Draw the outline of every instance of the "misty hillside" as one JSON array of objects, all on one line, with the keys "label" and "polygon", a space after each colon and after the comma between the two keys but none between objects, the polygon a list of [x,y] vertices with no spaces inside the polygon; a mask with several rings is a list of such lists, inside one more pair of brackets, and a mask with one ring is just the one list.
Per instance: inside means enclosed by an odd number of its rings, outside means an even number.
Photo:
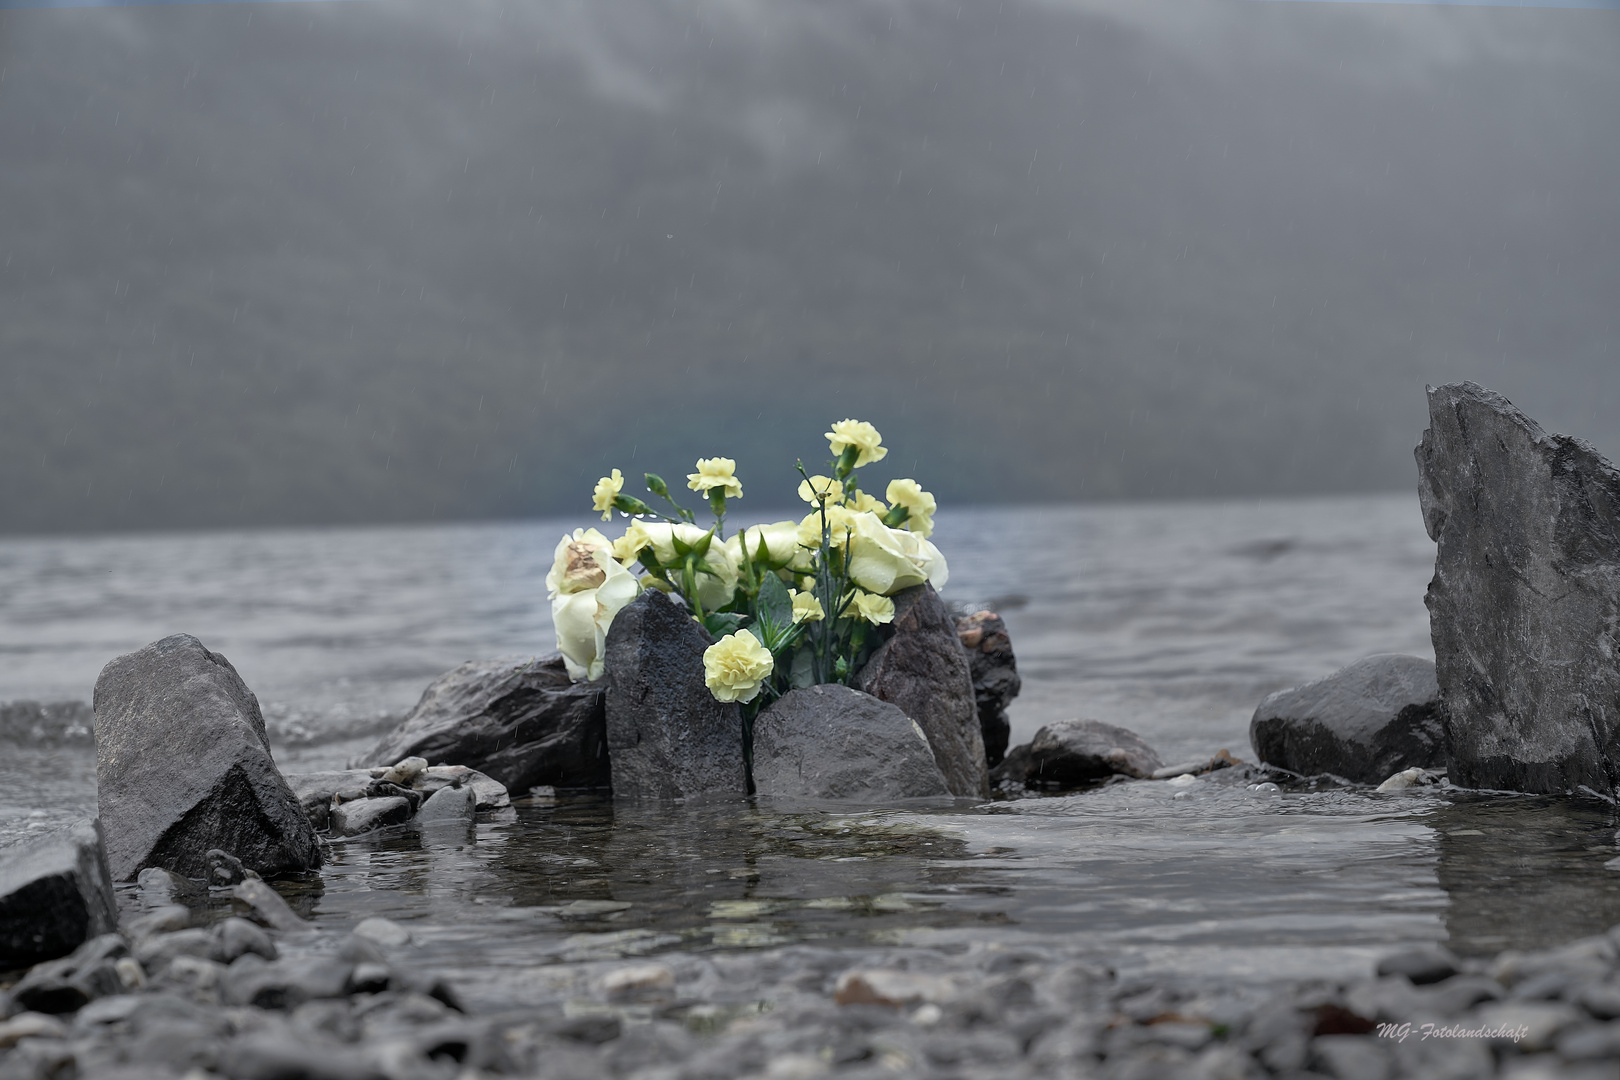
[{"label": "misty hillside", "polygon": [[826,423],[848,415],[874,421],[895,451],[877,472],[915,476],[945,502],[1224,495],[1410,488],[1426,384],[1471,377],[1507,394],[1535,417],[1620,455],[1619,220],[1620,12],[1285,3],[922,2],[457,3],[367,2],[0,11],[0,531],[434,519],[588,509],[591,482],[610,466],[683,475],[696,455],[732,455],[754,500],[785,502],[796,456],[819,465]]}]

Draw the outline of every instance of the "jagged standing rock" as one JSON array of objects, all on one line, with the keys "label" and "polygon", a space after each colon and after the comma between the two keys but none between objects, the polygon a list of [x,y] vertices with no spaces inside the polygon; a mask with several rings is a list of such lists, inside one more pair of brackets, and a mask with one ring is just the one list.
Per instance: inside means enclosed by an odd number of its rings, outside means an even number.
[{"label": "jagged standing rock", "polygon": [[922,729],[895,706],[843,685],[829,684],[791,691],[759,714],[754,727],[753,765],[756,794],[764,796],[841,799],[880,802],[896,799],[949,795],[949,790]]},{"label": "jagged standing rock", "polygon": [[956,625],[959,639],[968,656],[987,767],[993,769],[1000,765],[1007,751],[1010,737],[1010,724],[1006,711],[1007,706],[1021,691],[1021,681],[1005,623],[995,612],[984,610],[958,618]]},{"label": "jagged standing rock", "polygon": [[952,794],[970,797],[988,797],[989,789],[988,771],[969,662],[958,637],[955,621],[932,587],[926,584],[905,589],[894,597],[895,613],[889,639],[874,652],[857,676],[856,688],[897,706],[924,730]]},{"label": "jagged standing rock", "polygon": [[131,880],[146,866],[158,866],[191,878],[205,878],[209,869],[204,853],[215,847],[230,852],[261,875],[276,876],[313,869],[321,863],[316,836],[272,758],[258,701],[228,661],[188,635],[175,635],[113,660],[103,669],[95,688],[98,793],[108,865],[115,881]]},{"label": "jagged standing rock", "polygon": [[1118,774],[1138,778],[1149,778],[1165,765],[1158,754],[1135,733],[1123,728],[1093,720],[1067,720],[1042,727],[1031,742],[1026,777],[1030,783],[1068,787],[1083,784]]},{"label": "jagged standing rock", "polygon": [[709,634],[680,606],[656,589],[649,589],[615,616],[606,639],[605,653],[607,676],[606,721],[615,799],[648,799],[747,794],[747,780],[743,756],[741,715],[737,704],[717,702],[704,683],[703,651],[713,642]]},{"label": "jagged standing rock", "polygon": [[1592,446],[1576,438],[1548,434],[1499,394],[1467,382],[1429,389],[1430,425],[1416,451],[1424,526],[1437,545],[1435,573],[1427,594],[1440,695],[1450,734],[1448,778],[1458,786],[1551,793],[1587,788],[1612,799],[1620,767],[1620,474]]},{"label": "jagged standing rock", "polygon": [[569,679],[560,653],[545,657],[506,657],[468,662],[439,677],[427,688],[414,710],[364,760],[375,766],[392,766],[407,756],[420,756],[430,765],[457,764],[485,773],[519,795],[540,784],[565,788],[607,787],[610,781],[604,705],[605,684],[601,681],[574,683]]},{"label": "jagged standing rock", "polygon": [[1270,694],[1257,708],[1250,725],[1250,741],[1260,761],[1304,775],[1330,774],[1358,783],[1377,784],[1406,769],[1445,766],[1446,744],[1434,664],[1424,658],[1397,654],[1382,654],[1363,658],[1329,676],[1303,686]]},{"label": "jagged standing rock", "polygon": [[17,968],[69,954],[87,940],[117,928],[117,908],[97,822],[92,820],[75,826],[66,832],[6,850],[0,860],[0,970]]}]

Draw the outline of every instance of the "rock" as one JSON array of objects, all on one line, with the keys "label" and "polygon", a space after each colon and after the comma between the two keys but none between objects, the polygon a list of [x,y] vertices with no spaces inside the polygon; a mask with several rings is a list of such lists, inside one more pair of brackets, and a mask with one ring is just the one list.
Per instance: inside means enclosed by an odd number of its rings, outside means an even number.
[{"label": "rock", "polygon": [[1068,720],[1045,726],[1038,731],[1031,743],[1026,777],[1029,782],[1062,787],[1075,786],[1117,774],[1146,779],[1165,765],[1155,751],[1133,732],[1123,728],[1093,720]]},{"label": "rock", "polygon": [[1429,775],[1425,769],[1414,767],[1397,773],[1389,777],[1377,786],[1376,790],[1382,792],[1397,791],[1420,785]]},{"label": "rock", "polygon": [[1031,761],[1031,744],[1025,743],[1010,748],[1006,753],[1001,763],[989,772],[992,786],[998,790],[1021,791],[1026,788],[1026,780]]},{"label": "rock", "polygon": [[330,831],[337,836],[355,836],[388,826],[402,824],[411,819],[412,809],[409,799],[399,796],[375,798],[362,798],[333,807],[330,813]]},{"label": "rock", "polygon": [[702,656],[713,639],[687,612],[657,589],[648,590],[619,612],[608,631],[605,649],[607,691],[605,703],[607,742],[612,761],[612,786],[615,799],[686,798],[699,796],[747,794],[747,781],[743,757],[741,716],[737,704],[717,702],[705,686]]},{"label": "rock", "polygon": [[346,995],[354,964],[332,956],[316,954],[267,962],[255,955],[241,957],[229,967],[222,988],[222,995],[229,1004],[248,1005],[264,1009],[291,1009],[309,1000],[338,998]]},{"label": "rock", "polygon": [[500,809],[511,805],[510,795],[506,786],[485,774],[461,765],[430,766],[415,783],[415,789],[430,795],[444,787],[458,782],[470,787],[475,795],[477,811]]},{"label": "rock", "polygon": [[125,988],[116,963],[127,956],[128,948],[117,933],[107,933],[87,940],[69,956],[36,965],[11,989],[11,999],[25,1010],[57,1014],[76,1011],[92,1000],[121,993]]},{"label": "rock", "polygon": [[249,879],[232,888],[232,896],[246,904],[258,919],[273,929],[284,931],[295,931],[309,929],[309,924],[294,912],[284,899],[262,880]]},{"label": "rock", "polygon": [[619,1002],[649,1001],[673,996],[676,980],[673,970],[664,964],[652,963],[619,968],[608,972],[598,980],[597,989],[608,1001]]},{"label": "rock", "polygon": [[895,612],[890,638],[874,652],[858,674],[856,688],[895,705],[923,729],[952,794],[971,797],[989,796],[988,769],[969,662],[957,634],[955,622],[932,586],[924,584],[903,590],[894,596]]},{"label": "rock", "polygon": [[160,867],[149,867],[138,872],[137,881],[143,906],[157,908],[175,905],[195,906],[206,901],[207,894],[205,886]]},{"label": "rock", "polygon": [[314,829],[325,832],[329,827],[329,813],[334,800],[350,801],[364,797],[372,782],[377,778],[368,769],[340,770],[287,776],[286,781]]},{"label": "rock", "polygon": [[1021,681],[1005,624],[999,615],[987,610],[964,616],[956,620],[958,637],[969,658],[976,704],[987,764],[992,769],[1003,760],[1009,743],[1010,725],[1005,708],[1021,691]]},{"label": "rock", "polygon": [[1404,975],[1415,985],[1437,983],[1450,978],[1459,972],[1459,960],[1449,950],[1437,945],[1420,945],[1383,957],[1377,964],[1376,971],[1379,976],[1394,975]]},{"label": "rock", "polygon": [[950,794],[923,730],[894,705],[843,685],[829,684],[791,691],[759,714],[754,724],[753,771],[756,793],[763,796],[862,800],[872,802]]},{"label": "rock", "polygon": [[465,829],[472,824],[475,815],[476,797],[471,786],[445,786],[427,799],[417,813],[415,820],[420,827],[440,827],[447,826]]},{"label": "rock", "polygon": [[385,947],[400,947],[410,944],[411,936],[408,930],[397,922],[381,917],[370,917],[361,921],[354,929],[353,934]]},{"label": "rock", "polygon": [[418,755],[404,758],[385,770],[379,780],[409,788],[423,774],[428,766],[428,762]]},{"label": "rock", "polygon": [[1304,775],[1330,774],[1358,783],[1377,784],[1405,768],[1443,767],[1447,750],[1434,665],[1421,657],[1394,654],[1368,656],[1323,679],[1267,696],[1256,710],[1250,724],[1250,740],[1260,761]]},{"label": "rock", "polygon": [[837,980],[834,991],[834,1001],[840,1005],[872,1004],[896,1007],[926,1003],[946,1003],[962,995],[966,989],[960,977],[922,974],[905,971],[882,969],[857,969],[843,973]]},{"label": "rock", "polygon": [[251,953],[267,960],[278,959],[278,950],[268,934],[248,920],[237,917],[228,917],[213,927],[210,959],[228,965],[241,956]]},{"label": "rock", "polygon": [[240,860],[230,853],[217,849],[210,849],[205,855],[209,870],[208,881],[211,886],[220,887],[236,885],[256,874],[246,868]]},{"label": "rock", "polygon": [[170,932],[187,928],[191,921],[191,912],[187,907],[175,904],[160,906],[140,916],[131,919],[120,928],[130,941],[136,943],[153,934]]},{"label": "rock", "polygon": [[159,973],[177,957],[185,955],[200,958],[210,958],[215,951],[215,939],[209,931],[201,928],[190,928],[147,936],[137,943],[134,954],[136,959],[142,966],[144,972],[154,974]]},{"label": "rock", "polygon": [[25,1012],[0,1023],[0,1049],[10,1049],[23,1038],[64,1038],[68,1033],[67,1027],[54,1016],[35,1012]]},{"label": "rock", "polygon": [[607,787],[609,776],[603,682],[575,683],[569,679],[559,653],[545,658],[511,657],[468,662],[439,677],[426,690],[413,712],[365,758],[370,764],[390,766],[411,755],[433,764],[459,764],[480,771],[520,794],[540,784],[572,788]]},{"label": "rock", "polygon": [[1449,726],[1448,779],[1457,786],[1547,793],[1575,792],[1584,787],[1613,799],[1620,760],[1620,666],[1616,654],[1620,620],[1620,473],[1589,444],[1566,435],[1549,435],[1504,398],[1470,382],[1429,389],[1430,426],[1417,449],[1420,501],[1426,530],[1437,543],[1436,568],[1427,595],[1441,701]]},{"label": "rock", "polygon": [[22,967],[66,955],[96,935],[112,931],[117,927],[117,907],[97,821],[89,821],[57,834],[6,849],[0,856],[0,970]]},{"label": "rock", "polygon": [[215,848],[231,852],[248,867],[267,877],[307,871],[320,865],[320,852],[312,829],[272,759],[259,704],[227,660],[188,635],[175,635],[113,660],[102,671],[95,687],[98,792],[109,867],[115,880],[132,880],[144,866],[157,866],[197,879],[209,873],[205,853]]}]

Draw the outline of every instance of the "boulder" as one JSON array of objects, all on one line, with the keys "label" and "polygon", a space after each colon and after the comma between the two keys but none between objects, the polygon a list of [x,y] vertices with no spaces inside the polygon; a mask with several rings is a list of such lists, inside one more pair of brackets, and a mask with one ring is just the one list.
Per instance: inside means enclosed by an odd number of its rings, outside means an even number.
[{"label": "boulder", "polygon": [[768,796],[857,800],[871,802],[950,794],[923,730],[894,705],[843,685],[829,684],[791,691],[759,714],[754,724],[753,773],[757,795]]},{"label": "boulder", "polygon": [[261,875],[276,876],[309,870],[320,865],[320,852],[314,832],[272,758],[258,701],[228,661],[188,635],[174,635],[111,661],[100,674],[94,691],[98,793],[108,865],[116,881],[132,880],[146,866],[158,866],[195,879],[208,875],[207,850],[218,848],[232,853]]},{"label": "boulder", "polygon": [[1444,767],[1446,744],[1434,664],[1424,658],[1397,654],[1382,654],[1364,658],[1321,680],[1268,695],[1254,712],[1250,727],[1250,740],[1260,761],[1304,775],[1329,774],[1358,783],[1377,784],[1408,768]]},{"label": "boulder", "polygon": [[895,614],[888,640],[873,653],[857,676],[856,688],[895,705],[923,729],[952,794],[971,797],[989,796],[988,770],[969,662],[957,634],[955,620],[930,584],[906,589],[894,596]]},{"label": "boulder", "polygon": [[1469,382],[1429,389],[1430,426],[1416,450],[1421,508],[1426,529],[1437,544],[1435,573],[1427,593],[1440,696],[1450,738],[1447,775],[1458,786],[1549,793],[1589,790],[1615,797],[1620,751],[1620,474],[1587,443],[1564,435],[1549,435],[1501,396]]},{"label": "boulder", "polygon": [[1058,722],[1039,729],[1030,745],[1026,778],[1028,782],[1061,787],[1071,787],[1117,775],[1148,779],[1164,765],[1158,754],[1137,735],[1127,729],[1093,720],[1078,719]]},{"label": "boulder", "polygon": [[569,679],[560,653],[544,658],[518,656],[468,662],[439,677],[427,688],[414,710],[361,763],[389,767],[410,756],[422,757],[430,765],[459,764],[484,773],[520,795],[539,785],[567,788],[606,787],[610,783],[603,681],[574,683]]},{"label": "boulder", "polygon": [[715,701],[704,682],[703,652],[714,640],[683,608],[657,589],[648,590],[616,615],[608,632],[605,646],[607,743],[612,761],[612,786],[615,799],[676,798],[747,793],[739,705]]},{"label": "boulder", "polygon": [[1021,691],[1021,681],[1005,624],[1000,616],[991,611],[984,610],[956,619],[956,626],[959,639],[968,657],[987,766],[993,769],[1001,763],[1008,748],[1011,727],[1005,708]]},{"label": "boulder", "polygon": [[118,922],[116,905],[97,823],[84,822],[63,833],[8,848],[0,853],[0,970],[19,968],[67,955],[92,937],[115,930]]}]

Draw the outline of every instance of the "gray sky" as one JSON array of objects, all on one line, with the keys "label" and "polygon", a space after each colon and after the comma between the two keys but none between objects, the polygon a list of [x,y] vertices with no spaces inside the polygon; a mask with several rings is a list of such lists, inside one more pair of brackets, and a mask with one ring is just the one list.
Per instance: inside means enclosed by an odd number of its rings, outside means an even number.
[{"label": "gray sky", "polygon": [[1427,383],[1471,377],[1506,393],[1540,421],[1620,455],[1620,11],[1232,2],[906,2],[468,3],[366,2],[0,11],[0,532],[427,519],[582,509],[605,468],[684,474],[698,454],[736,456],[753,506],[790,503],[793,459],[819,464],[827,422],[850,415],[876,422],[895,451],[878,472],[915,476],[946,502],[1196,496],[1410,488]]}]

